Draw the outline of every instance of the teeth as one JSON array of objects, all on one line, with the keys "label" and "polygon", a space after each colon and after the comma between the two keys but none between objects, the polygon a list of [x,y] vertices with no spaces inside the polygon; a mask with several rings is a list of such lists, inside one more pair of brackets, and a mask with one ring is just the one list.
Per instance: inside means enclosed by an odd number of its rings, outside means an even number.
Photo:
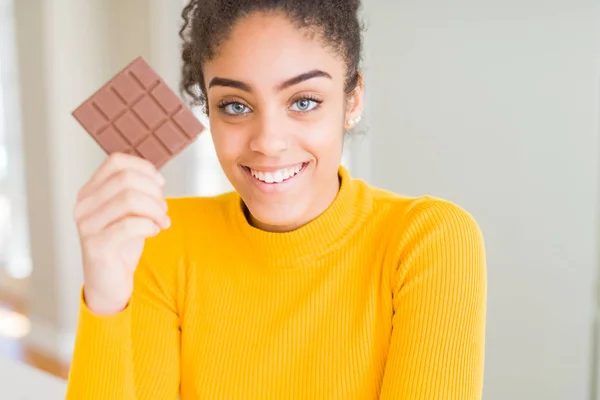
[{"label": "teeth", "polygon": [[286,168],[271,172],[267,172],[259,171],[251,169],[251,174],[257,179],[267,183],[279,183],[292,177],[296,175],[302,168],[302,164],[299,164],[290,168]]}]

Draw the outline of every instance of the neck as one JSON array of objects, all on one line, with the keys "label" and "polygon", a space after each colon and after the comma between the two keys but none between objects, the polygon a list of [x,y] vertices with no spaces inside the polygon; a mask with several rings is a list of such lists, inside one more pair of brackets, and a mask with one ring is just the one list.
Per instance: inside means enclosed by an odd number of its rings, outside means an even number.
[{"label": "neck", "polygon": [[327,185],[327,190],[321,191],[322,195],[316,198],[308,209],[306,213],[297,220],[284,225],[272,225],[264,223],[254,217],[244,205],[244,212],[248,221],[252,226],[264,231],[271,232],[288,232],[293,231],[309,223],[327,210],[334,201],[340,189],[340,176],[336,173],[331,183]]}]

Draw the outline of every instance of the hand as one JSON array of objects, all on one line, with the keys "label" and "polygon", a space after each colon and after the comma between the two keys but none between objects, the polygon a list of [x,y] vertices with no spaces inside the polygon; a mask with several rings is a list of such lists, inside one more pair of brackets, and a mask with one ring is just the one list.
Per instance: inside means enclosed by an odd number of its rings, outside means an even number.
[{"label": "hand", "polygon": [[164,179],[150,162],[139,157],[117,153],[109,157],[98,169],[92,177],[79,191],[74,211],[81,245],[84,282],[84,298],[89,309],[96,314],[107,315],[118,313],[125,308],[132,294],[134,273],[140,259],[146,238],[157,235],[163,229],[170,227],[170,220],[167,215],[167,205],[163,192]]}]

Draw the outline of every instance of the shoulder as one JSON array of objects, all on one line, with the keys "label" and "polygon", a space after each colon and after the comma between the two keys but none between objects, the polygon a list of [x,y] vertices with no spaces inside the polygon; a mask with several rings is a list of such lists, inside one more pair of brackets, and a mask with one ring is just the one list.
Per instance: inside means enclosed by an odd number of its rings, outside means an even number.
[{"label": "shoulder", "polygon": [[229,214],[233,203],[239,198],[236,193],[232,192],[212,197],[170,197],[166,199],[168,207],[168,214],[171,220],[171,226],[158,235],[147,240],[145,248],[148,255],[152,255],[153,259],[166,257],[170,254],[177,257],[191,244],[198,248],[204,246],[212,235],[213,237],[220,232],[226,232],[229,221]]},{"label": "shoulder", "polygon": [[395,275],[396,289],[406,284],[427,276],[445,287],[459,288],[480,293],[485,292],[487,270],[484,238],[481,230],[473,215],[460,206],[448,200],[427,196],[413,201],[403,217],[400,234],[396,243],[396,271]]},{"label": "shoulder", "polygon": [[[485,246],[483,234],[474,216],[463,207],[451,201],[430,195],[417,197],[406,196],[375,188],[369,187],[373,201],[373,210],[385,240],[389,245],[389,251],[392,273],[406,276],[410,271],[415,272],[422,268],[435,267],[439,274],[454,273],[461,269],[465,272],[480,274],[485,268]],[[399,275],[395,279],[402,279]]]},{"label": "shoulder", "polygon": [[447,200],[430,196],[426,196],[413,201],[405,214],[403,223],[407,231],[414,232],[414,236],[422,242],[427,241],[428,237],[437,238],[438,244],[448,248],[461,245],[467,247],[473,245],[473,251],[483,247],[483,236],[478,223],[472,214],[462,207],[457,204]]},{"label": "shoulder", "polygon": [[417,235],[423,235],[435,231],[443,231],[444,239],[463,237],[467,237],[471,240],[477,238],[482,240],[482,234],[478,223],[472,214],[459,205],[448,200],[430,196],[423,196],[410,201],[403,214],[402,224],[406,230],[413,231]]},{"label": "shoulder", "polygon": [[374,210],[378,210],[390,228],[391,233],[395,233],[399,239],[411,237],[413,239],[424,236],[429,232],[443,230],[446,237],[466,235],[472,239],[476,238],[483,239],[479,225],[474,216],[461,206],[448,200],[428,195],[417,197],[411,197],[376,188],[371,188]]},{"label": "shoulder", "polygon": [[231,211],[235,202],[239,200],[239,196],[234,192],[229,192],[221,195],[210,197],[175,197],[167,198],[168,209],[168,213],[172,221],[172,229],[186,236],[192,236],[202,235],[208,232],[215,233],[221,230],[225,230],[230,221]]},{"label": "shoulder", "polygon": [[177,282],[185,280],[187,262],[190,256],[190,249],[201,252],[211,248],[215,240],[219,240],[218,234],[226,235],[228,231],[228,214],[231,206],[238,198],[235,193],[228,193],[219,196],[211,197],[187,197],[167,198],[168,214],[171,219],[171,226],[157,235],[146,240],[139,266],[136,271],[137,279],[161,286],[171,291],[178,287]]},{"label": "shoulder", "polygon": [[239,198],[235,192],[229,192],[221,195],[209,197],[171,197],[167,198],[168,212],[175,223],[187,221],[199,218],[206,219],[221,218],[229,211],[231,204]]}]

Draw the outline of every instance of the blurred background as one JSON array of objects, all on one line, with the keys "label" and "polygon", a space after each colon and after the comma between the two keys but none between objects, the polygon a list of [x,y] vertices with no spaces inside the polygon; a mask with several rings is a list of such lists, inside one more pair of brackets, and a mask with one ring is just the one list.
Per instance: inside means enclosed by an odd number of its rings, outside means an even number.
[{"label": "blurred background", "polygon": [[[600,63],[599,4],[591,0],[503,0],[475,1],[364,0],[364,18],[367,24],[364,64],[367,102],[362,134],[349,140],[343,161],[352,174],[372,184],[407,195],[430,194],[456,202],[475,216],[486,237],[489,289],[484,400],[528,399],[598,399],[597,325],[599,250]],[[63,378],[67,374],[77,320],[79,290],[82,284],[80,252],[71,210],[78,190],[105,157],[101,151],[71,116],[72,110],[129,62],[141,54],[175,90],[178,84],[180,59],[177,35],[184,0],[0,0],[0,356],[21,361]],[[164,168],[168,195],[214,195],[231,189],[219,165],[207,133]]]}]

